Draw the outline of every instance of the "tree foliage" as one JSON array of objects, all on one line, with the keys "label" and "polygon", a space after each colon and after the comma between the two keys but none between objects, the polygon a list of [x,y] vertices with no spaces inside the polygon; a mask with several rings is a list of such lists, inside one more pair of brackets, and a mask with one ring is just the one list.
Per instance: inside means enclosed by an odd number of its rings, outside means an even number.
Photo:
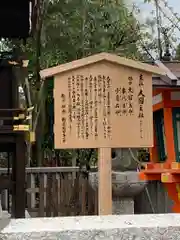
[{"label": "tree foliage", "polygon": [[135,19],[132,13],[129,12],[122,1],[103,1],[81,0],[68,0],[70,1],[62,0],[51,1],[47,6],[47,12],[44,21],[42,33],[42,55],[41,60],[42,67],[45,67],[76,59],[95,53],[104,51],[115,52],[119,54],[131,57],[138,57],[138,52],[136,44],[140,37],[140,33],[137,28]]},{"label": "tree foliage", "polygon": [[144,0],[144,3],[150,3],[154,5],[154,8],[151,12],[150,17],[147,18],[147,22],[146,22],[149,27],[150,31],[149,37],[146,39],[149,39],[148,44],[148,48],[156,54],[157,58],[162,58],[163,60],[163,55],[170,51],[172,55],[174,55],[174,51],[176,47],[178,40],[177,34],[176,31],[180,31],[179,22],[180,18],[178,13],[170,5],[170,1],[166,0],[153,1],[151,0]]},{"label": "tree foliage", "polygon": [[[126,7],[127,1],[119,0],[111,0],[107,1],[103,0],[46,0],[37,0],[34,11],[36,21],[33,21],[33,33],[32,37],[28,39],[26,45],[21,45],[22,51],[26,53],[28,59],[30,60],[29,65],[29,77],[30,91],[33,105],[38,105],[33,114],[33,119],[37,118],[39,109],[41,109],[39,116],[37,128],[37,137],[36,146],[32,151],[37,153],[33,158],[35,164],[41,164],[44,157],[42,153],[44,152],[48,153],[44,156],[52,155],[61,162],[65,158],[69,162],[73,157],[77,157],[77,161],[80,166],[84,165],[88,166],[89,161],[94,162],[96,158],[96,151],[88,150],[83,150],[79,151],[69,150],[54,151],[53,136],[53,100],[52,96],[53,84],[53,80],[49,80],[40,95],[42,83],[39,74],[40,69],[71,61],[80,58],[103,51],[115,53],[119,55],[136,59],[145,60],[149,57],[147,53],[150,49],[157,50],[156,40],[153,36],[153,30],[155,22],[154,19],[149,20],[144,24],[139,23],[135,17],[135,11],[140,9],[133,7],[131,11]],[[13,41],[7,46],[17,45],[18,43]],[[152,32],[147,31],[147,26],[151,28]]]},{"label": "tree foliage", "polygon": [[[40,98],[41,102],[40,108],[41,110],[37,128],[37,136],[36,151],[39,155],[34,158],[42,158],[42,153],[44,150],[53,152],[53,141],[50,132],[49,119],[52,127],[52,109],[53,104],[52,93],[52,80],[46,87],[47,91],[43,91],[41,96],[40,91],[41,82],[39,74],[40,69],[71,61],[80,58],[103,51],[116,53],[122,56],[139,59],[144,57],[138,45],[143,36],[140,26],[134,16],[134,9],[130,12],[125,4],[128,3],[122,0],[99,0],[95,1],[91,0],[38,0],[34,11],[37,21],[33,23],[34,30],[32,38],[29,38],[25,46],[21,45],[22,50],[26,53],[28,59],[30,60],[29,65],[29,82],[31,90],[31,94],[33,105],[36,105]],[[75,153],[79,159],[85,159],[86,164],[90,156],[94,160],[97,155],[88,150]],[[72,156],[72,152],[62,151],[60,154],[57,150],[54,155],[69,158],[68,156]],[[37,117],[38,109],[35,108],[33,116]],[[12,45],[17,45],[17,42],[13,42]],[[51,112],[47,112],[50,106]]]},{"label": "tree foliage", "polygon": [[[81,0],[55,0],[47,2],[45,11],[46,13],[43,17],[43,22],[41,32],[41,46],[38,46],[41,48],[40,63],[40,67],[44,68],[67,62],[103,51],[116,53],[120,55],[138,59],[142,57],[138,47],[138,43],[142,36],[139,26],[134,16],[133,11],[129,12],[125,4],[122,0],[116,1],[103,1]],[[37,41],[31,39],[26,46],[29,53],[30,63],[30,69],[34,70],[37,66],[37,54],[34,54],[37,50]],[[45,138],[40,146],[47,150],[53,150],[53,136],[50,132],[46,123],[46,135],[44,130],[41,134],[45,134]],[[76,151],[77,159],[83,159],[83,164],[87,165],[89,158],[94,159],[96,155],[90,150]],[[52,98],[52,83],[47,88],[49,102],[46,105],[49,110],[50,106],[52,112],[53,101]],[[65,156],[68,158],[67,154],[71,156],[73,151],[67,153],[67,151],[56,151],[56,155],[60,157]]]},{"label": "tree foliage", "polygon": [[[41,68],[48,67],[80,58],[103,51],[116,53],[125,56],[133,58],[140,58],[140,54],[138,50],[137,44],[141,36],[139,29],[136,24],[136,20],[131,11],[130,13],[122,1],[102,1],[80,0],[68,0],[70,1],[62,0],[55,0],[47,4],[46,14],[43,22],[41,38],[41,59],[40,57]],[[85,163],[90,156],[94,160],[94,153],[90,150],[76,152],[77,158],[83,159]],[[43,143],[43,148],[47,149],[52,148],[53,138],[49,131],[47,131],[45,140]],[[31,67],[34,68],[36,64],[34,50],[32,46],[33,42],[31,40],[29,52],[31,57]],[[49,107],[52,108],[52,92],[49,84],[48,91]],[[64,150],[60,153],[64,155]]]}]

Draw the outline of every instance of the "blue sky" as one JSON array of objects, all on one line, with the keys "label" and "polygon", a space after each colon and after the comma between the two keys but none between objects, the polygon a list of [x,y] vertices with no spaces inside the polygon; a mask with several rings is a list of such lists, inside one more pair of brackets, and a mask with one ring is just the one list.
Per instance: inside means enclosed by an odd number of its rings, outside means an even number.
[{"label": "blue sky", "polygon": [[[141,7],[141,9],[145,11],[146,13],[149,12],[150,7],[152,10],[152,5],[154,4],[151,4],[147,3],[145,5],[143,0],[130,0],[133,2],[137,4]],[[180,1],[178,0],[165,0],[167,1],[169,6],[173,8],[174,10],[175,11],[180,14],[180,3],[179,5]],[[159,0],[159,2],[163,2],[163,0]],[[151,1],[154,2],[154,0]]]},{"label": "blue sky", "polygon": [[[143,19],[147,18],[147,16],[151,17],[151,11],[155,9],[154,4],[151,4],[155,1],[154,0],[150,0],[153,2],[151,3],[144,3],[144,0],[131,0],[131,2],[135,3],[141,9],[141,13],[140,15],[141,19]],[[168,2],[168,6],[171,7],[173,12],[178,14],[179,18],[180,16],[180,0],[164,0]],[[168,11],[168,8],[165,8],[163,2],[165,1],[163,0],[159,0],[160,5],[163,9],[168,17],[172,18],[172,15],[169,9]],[[165,18],[163,20],[163,24],[165,25],[169,25],[170,21]],[[176,35],[180,38],[180,31],[176,29],[175,31]],[[179,23],[179,29],[180,27],[180,21]]]},{"label": "blue sky", "polygon": [[[163,10],[166,16],[170,18],[171,18],[171,20],[179,26],[179,29],[180,29],[180,21],[177,20],[172,14],[172,13],[173,12],[178,14],[178,16],[180,20],[180,0],[159,0],[160,6]],[[142,22],[146,20],[147,18],[151,18],[153,17],[151,13],[154,9],[155,10],[154,0],[151,0],[152,3],[144,3],[144,0],[128,0],[128,4],[131,8],[133,2],[134,3],[137,5],[140,10],[140,14],[138,13],[136,17],[137,17],[140,22]],[[180,43],[180,30],[179,31],[175,26],[174,29],[171,35],[171,36],[176,37],[176,42],[173,42],[172,50],[175,50],[176,46]],[[162,24],[165,28],[166,27],[172,26],[172,23],[165,17],[164,17],[162,13]],[[172,8],[172,12],[165,6],[164,3],[165,1],[168,2],[168,6]],[[152,52],[151,54],[155,57],[156,54]],[[157,31],[154,33],[157,34]],[[174,52],[175,51],[171,52],[174,53]]]}]

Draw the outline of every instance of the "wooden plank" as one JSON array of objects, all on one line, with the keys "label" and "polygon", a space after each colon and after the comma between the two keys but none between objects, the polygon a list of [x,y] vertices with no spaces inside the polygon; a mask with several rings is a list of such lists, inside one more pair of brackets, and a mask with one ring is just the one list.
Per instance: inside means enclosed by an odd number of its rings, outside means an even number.
[{"label": "wooden plank", "polygon": [[57,195],[58,191],[58,185],[56,177],[56,174],[53,174],[52,177],[52,192],[53,208],[53,217],[59,216],[58,215],[58,193]]},{"label": "wooden plank", "polygon": [[73,215],[74,206],[75,202],[73,196],[74,198],[73,193],[73,181],[72,179],[68,179],[68,175],[67,177],[66,182],[66,190],[67,188],[66,193],[66,212],[67,216],[69,216]]},{"label": "wooden plank", "polygon": [[45,193],[44,185],[45,181],[44,180],[44,174],[40,174],[39,177],[39,206],[38,213],[39,217],[45,217],[45,213],[44,198],[44,191]]},{"label": "wooden plank", "polygon": [[[52,172],[61,174],[65,175],[69,173],[72,174],[72,172],[74,172],[78,173],[79,171],[79,167],[27,167],[26,169],[26,173],[29,174],[38,173],[36,174],[42,173],[46,174],[48,173],[52,173]],[[7,173],[7,168],[0,168],[0,174],[5,173]],[[91,172],[95,172],[97,171],[97,167],[92,167],[91,170]],[[7,141],[8,142],[10,141],[8,135]],[[3,135],[3,140],[5,136],[6,138],[7,136],[7,135]],[[15,142],[15,134],[13,138],[14,139],[13,142]],[[12,171],[11,167],[10,169],[10,173]],[[1,136],[0,135],[0,140],[2,140]],[[82,170],[85,170],[85,168],[82,168]],[[12,138],[12,135],[11,136]]]},{"label": "wooden plank", "polygon": [[63,178],[61,178],[61,182],[60,197],[60,209],[59,209],[61,213],[62,216],[66,216],[66,206],[67,202],[66,195],[67,187],[67,183],[66,185],[67,180]]},{"label": "wooden plank", "polygon": [[25,209],[26,205],[25,198],[26,200],[25,181],[25,173],[26,155],[25,157],[26,148],[24,140],[24,136],[18,134],[16,137],[16,148],[14,157],[13,161],[13,165],[12,170],[13,168],[12,174],[12,178],[13,184],[14,182],[12,193],[13,191],[12,197],[13,195],[12,204],[12,216],[15,218],[24,218],[25,216]]},{"label": "wooden plank", "polygon": [[[40,190],[40,188],[36,187],[34,188],[28,188],[27,187],[26,192],[30,194],[34,193],[38,193]],[[45,193],[46,189],[46,188],[44,188],[43,190]],[[42,191],[42,190],[41,189],[41,191]]]},{"label": "wooden plank", "polygon": [[88,215],[94,215],[95,213],[95,192],[90,185],[87,179],[87,205],[88,203],[87,209]]},{"label": "wooden plank", "polygon": [[95,215],[98,215],[98,192],[96,189],[94,197],[95,205]]},{"label": "wooden plank", "polygon": [[88,187],[87,183],[87,179],[83,178],[82,181],[82,186],[81,184],[82,188],[82,215],[87,215],[87,206],[86,208],[87,202],[87,191],[88,191],[87,187]]},{"label": "wooden plank", "polygon": [[51,217],[51,212],[52,208],[51,206],[52,190],[52,176],[51,174],[47,174],[47,190],[46,195],[47,193],[46,198],[47,207],[46,210],[47,208],[46,215],[47,217]]},{"label": "wooden plank", "polygon": [[[27,202],[28,208],[34,208],[36,203],[36,195],[35,197],[36,192],[35,191],[33,192],[28,192],[26,189],[27,195]],[[27,187],[30,189],[36,189],[35,182],[35,174],[30,174],[28,175],[27,176]],[[39,192],[39,191],[40,190],[36,191]]]},{"label": "wooden plank", "polygon": [[112,167],[111,154],[111,148],[99,148],[98,155],[98,166],[99,176],[98,195],[98,211],[99,215],[111,215],[112,213],[112,175],[111,171]]},{"label": "wooden plank", "polygon": [[62,197],[62,186],[63,188],[62,183],[61,173],[59,174],[58,175],[58,183],[59,187],[58,192],[58,210],[59,216],[62,216],[62,211],[61,213],[62,208],[61,210],[62,206],[61,208],[62,204],[62,200],[63,202]]}]

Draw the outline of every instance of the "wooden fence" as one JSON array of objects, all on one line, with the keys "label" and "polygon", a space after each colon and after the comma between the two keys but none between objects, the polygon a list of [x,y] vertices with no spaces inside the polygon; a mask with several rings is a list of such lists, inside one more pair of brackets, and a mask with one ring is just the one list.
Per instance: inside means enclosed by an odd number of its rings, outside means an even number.
[{"label": "wooden fence", "polygon": [[[46,217],[62,216],[89,215],[93,215],[97,213],[97,195],[91,187],[88,182],[88,175],[79,172],[79,168],[75,167],[39,167],[37,168],[26,168],[27,196],[27,208],[31,216],[35,217],[37,216],[41,217],[48,216]],[[3,209],[8,209],[8,200],[11,202],[11,199],[8,199],[8,191],[6,189],[1,195],[1,201]],[[0,168],[0,174],[6,174],[7,170],[3,168]]]}]

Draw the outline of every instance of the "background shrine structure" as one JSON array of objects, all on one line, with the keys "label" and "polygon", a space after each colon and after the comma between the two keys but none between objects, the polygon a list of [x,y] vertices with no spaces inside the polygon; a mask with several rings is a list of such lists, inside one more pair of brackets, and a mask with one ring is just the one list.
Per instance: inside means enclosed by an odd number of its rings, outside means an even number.
[{"label": "background shrine structure", "polygon": [[162,182],[167,192],[170,199],[173,200],[173,212],[180,212],[180,190],[179,186],[180,182],[180,84],[179,80],[180,74],[180,63],[173,61],[174,62],[169,61],[164,63],[158,62],[157,63],[160,67],[164,69],[167,75],[162,77],[153,76],[153,110],[154,132],[154,147],[150,149],[150,163],[146,164],[146,169],[140,173],[140,178],[144,180],[156,180]]}]

